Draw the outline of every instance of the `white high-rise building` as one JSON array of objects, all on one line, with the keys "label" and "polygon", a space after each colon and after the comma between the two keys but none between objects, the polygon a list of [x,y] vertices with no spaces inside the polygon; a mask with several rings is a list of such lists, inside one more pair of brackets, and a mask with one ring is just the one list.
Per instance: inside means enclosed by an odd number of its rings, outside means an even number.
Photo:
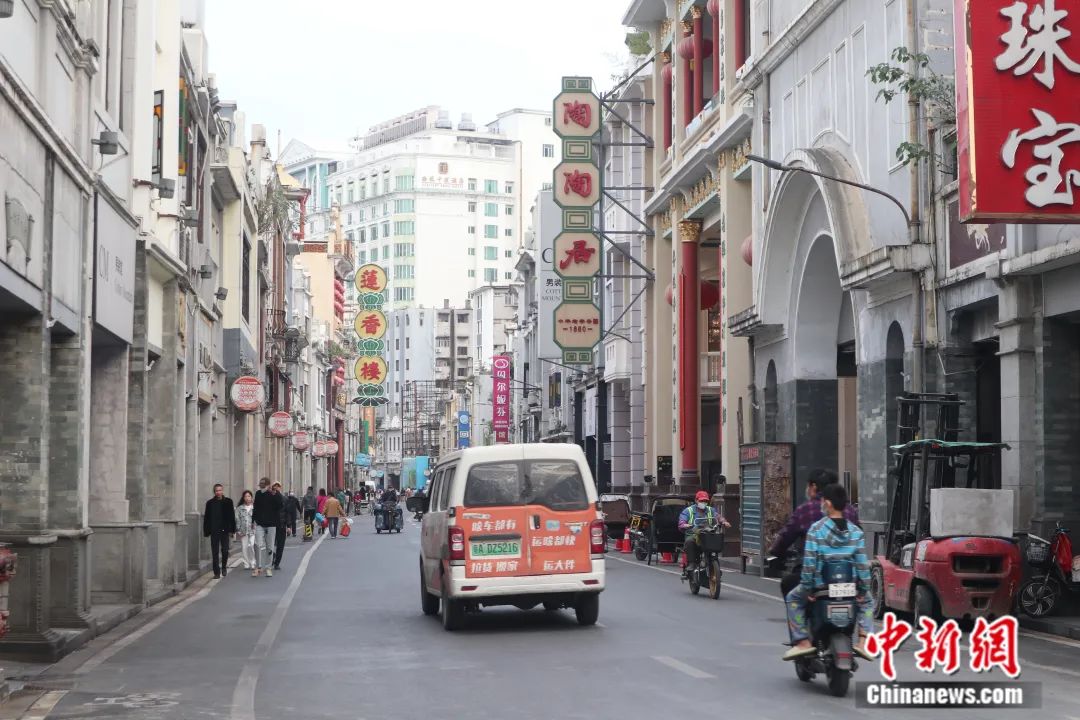
[{"label": "white high-rise building", "polygon": [[[452,307],[463,306],[469,292],[486,285],[504,285],[514,279],[516,255],[529,222],[521,198],[529,198],[550,182],[556,159],[557,136],[551,130],[551,112],[516,109],[504,112],[488,125],[477,127],[466,113],[455,126],[447,112],[432,106],[372,127],[366,136],[357,139],[357,154],[341,162],[326,179],[331,206],[339,205],[345,238],[355,243],[357,261],[380,263],[388,273],[387,308],[441,307],[448,298]],[[313,239],[331,231],[329,212],[315,212],[311,217]]]}]

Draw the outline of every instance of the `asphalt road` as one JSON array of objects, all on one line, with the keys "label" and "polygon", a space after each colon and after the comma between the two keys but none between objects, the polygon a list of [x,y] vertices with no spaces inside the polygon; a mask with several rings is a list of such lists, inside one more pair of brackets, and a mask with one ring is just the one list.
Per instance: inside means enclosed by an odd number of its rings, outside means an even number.
[{"label": "asphalt road", "polygon": [[[721,598],[693,597],[671,568],[650,568],[623,554],[610,559],[598,626],[579,628],[571,611],[484,610],[462,632],[446,633],[437,620],[420,614],[417,561],[419,533],[412,520],[401,535],[375,535],[370,517],[358,518],[351,538],[300,544],[290,540],[282,571],[271,578],[254,578],[238,569],[221,581],[201,581],[174,601],[154,607],[61,662],[34,682],[51,689],[24,718],[125,718],[182,720],[409,719],[689,718],[722,715],[743,718],[831,717],[940,718],[941,710],[871,710],[855,708],[855,687],[843,700],[828,696],[822,678],[808,684],[797,681],[792,667],[779,659],[787,635],[775,583],[727,572]],[[1021,637],[1022,680],[1042,683],[1042,717],[1080,720],[1080,644]],[[915,672],[911,649],[897,656],[901,679],[944,679]],[[950,716],[1017,718],[1021,710],[951,711]],[[879,680],[876,666],[864,664],[855,680]],[[952,679],[976,679],[963,670]]]}]

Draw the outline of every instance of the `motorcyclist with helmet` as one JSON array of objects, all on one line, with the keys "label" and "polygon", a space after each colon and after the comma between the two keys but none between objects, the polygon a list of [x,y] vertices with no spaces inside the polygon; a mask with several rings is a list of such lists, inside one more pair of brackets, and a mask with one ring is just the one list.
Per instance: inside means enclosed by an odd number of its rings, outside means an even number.
[{"label": "motorcyclist with helmet", "polygon": [[685,560],[684,573],[687,567],[691,567],[697,564],[699,549],[697,531],[703,528],[709,528],[719,524],[726,528],[731,527],[730,523],[709,503],[710,497],[708,491],[700,490],[695,494],[695,502],[681,511],[678,521],[678,529],[684,531],[686,537],[683,548]]}]

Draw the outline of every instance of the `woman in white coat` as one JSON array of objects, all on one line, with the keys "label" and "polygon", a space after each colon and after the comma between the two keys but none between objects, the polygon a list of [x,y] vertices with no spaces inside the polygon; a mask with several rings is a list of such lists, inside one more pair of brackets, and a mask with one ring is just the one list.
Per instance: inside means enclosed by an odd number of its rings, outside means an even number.
[{"label": "woman in white coat", "polygon": [[255,541],[253,514],[253,496],[250,490],[244,490],[236,510],[236,519],[237,537],[241,547],[243,562],[245,569],[251,569],[255,567],[255,552],[254,539]]}]

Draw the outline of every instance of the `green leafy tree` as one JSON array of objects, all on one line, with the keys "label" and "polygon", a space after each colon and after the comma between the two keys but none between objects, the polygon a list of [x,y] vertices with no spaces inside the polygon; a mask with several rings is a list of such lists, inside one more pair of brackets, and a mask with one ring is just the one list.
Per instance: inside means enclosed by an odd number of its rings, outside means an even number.
[{"label": "green leafy tree", "polygon": [[[912,53],[905,47],[896,47],[890,55],[890,61],[871,66],[866,73],[872,84],[879,86],[875,99],[889,103],[901,95],[912,98],[919,104],[921,116],[928,126],[946,134],[956,127],[955,88],[953,78],[938,74],[931,66],[930,59],[925,53]],[[903,141],[896,148],[896,157],[904,165],[923,162],[931,157],[931,148],[920,142]]]}]

